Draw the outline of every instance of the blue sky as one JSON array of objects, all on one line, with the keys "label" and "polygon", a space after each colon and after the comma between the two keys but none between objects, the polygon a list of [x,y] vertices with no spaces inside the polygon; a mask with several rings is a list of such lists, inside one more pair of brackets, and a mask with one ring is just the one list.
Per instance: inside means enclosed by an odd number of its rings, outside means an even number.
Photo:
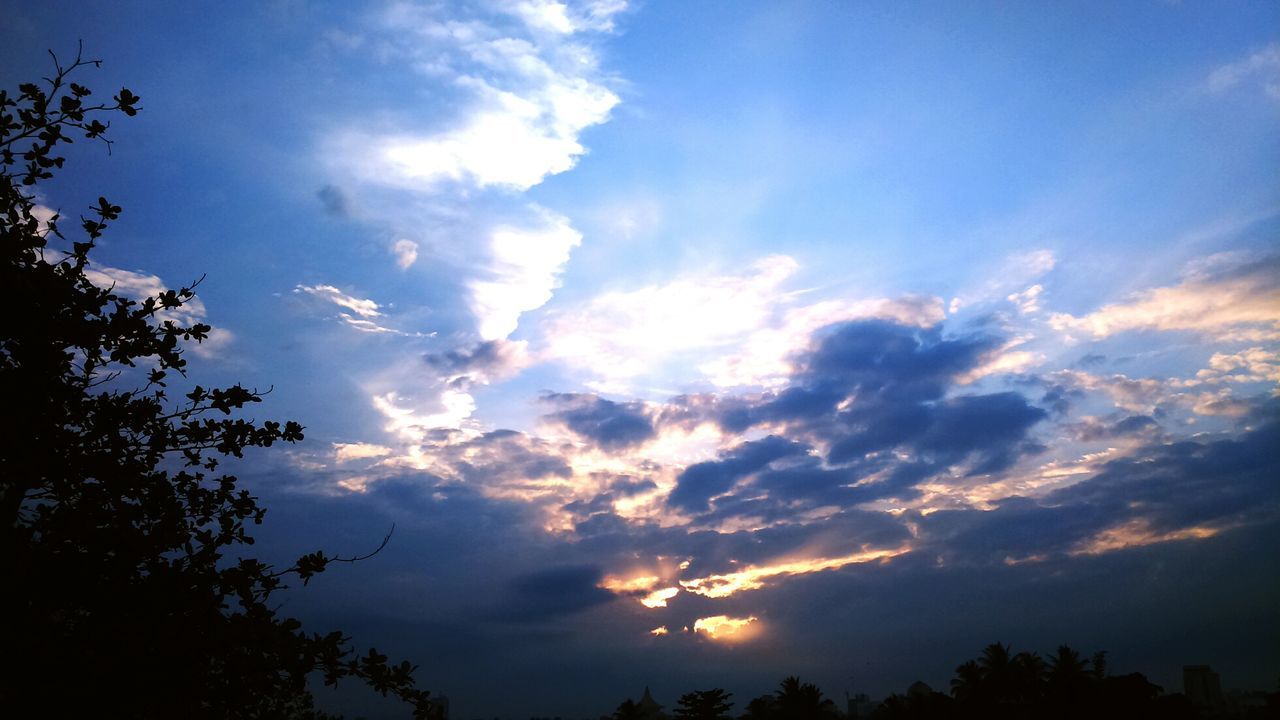
[{"label": "blue sky", "polygon": [[[459,716],[598,715],[649,683],[664,703],[697,686],[725,686],[743,702],[796,672],[838,695],[850,687],[882,696],[920,677],[942,688],[955,665],[995,639],[1044,652],[1068,641],[1176,690],[1181,663],[1213,662],[1229,685],[1268,687],[1280,670],[1276,541],[1280,536],[1277,386],[1280,382],[1280,13],[1272,3],[975,4],[526,2],[458,3],[226,3],[215,10],[150,3],[4,3],[0,75],[7,87],[48,72],[46,49],[73,55],[77,39],[105,65],[81,81],[102,91],[125,84],[144,99],[140,117],[113,125],[113,154],[82,147],[40,201],[65,212],[104,194],[126,211],[96,252],[102,280],[141,292],[205,277],[196,311],[219,331],[194,353],[193,380],[274,387],[266,410],[309,427],[304,445],[255,457],[240,472],[271,509],[259,549],[282,559],[298,549],[358,550],[398,527],[384,555],[328,575],[289,601],[297,613],[418,661],[423,685],[449,695]],[[329,698],[350,712],[364,696]]]}]

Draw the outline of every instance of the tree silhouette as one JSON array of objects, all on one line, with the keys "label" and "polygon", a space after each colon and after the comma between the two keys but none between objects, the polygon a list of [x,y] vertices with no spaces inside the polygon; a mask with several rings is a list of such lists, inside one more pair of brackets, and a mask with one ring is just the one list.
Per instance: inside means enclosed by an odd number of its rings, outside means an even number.
[{"label": "tree silhouette", "polygon": [[619,705],[611,716],[613,720],[643,720],[644,714],[638,704],[633,700],[628,698]]},{"label": "tree silhouette", "polygon": [[686,720],[729,720],[732,704],[729,700],[731,694],[719,688],[709,690],[695,691],[683,695],[679,698],[675,712],[676,717]]},{"label": "tree silhouette", "polygon": [[955,675],[950,684],[952,696],[961,701],[977,701],[981,696],[984,676],[982,667],[976,660],[969,660],[956,668]]},{"label": "tree silhouette", "polygon": [[194,297],[194,285],[137,300],[91,281],[89,252],[122,209],[101,197],[79,221],[85,238],[68,242],[58,224],[62,217],[37,206],[33,187],[63,168],[62,146],[81,138],[108,144],[106,114],[137,115],[140,99],[126,88],[102,103],[69,76],[101,62],[78,57],[66,68],[54,58],[55,75],[0,94],[0,388],[0,576],[6,589],[0,594],[5,633],[0,671],[0,704],[11,717],[319,717],[306,686],[310,676],[331,684],[350,676],[413,704],[415,718],[432,713],[427,693],[414,687],[409,663],[392,664],[375,649],[358,655],[342,633],[308,634],[295,619],[280,616],[271,598],[290,576],[304,583],[334,562],[356,560],[314,552],[281,570],[227,551],[252,543],[246,525],[261,523],[265,512],[232,475],[214,474],[221,458],[242,456],[244,450],[303,439],[299,423],[245,420],[238,412],[262,400],[262,393],[238,385],[220,390],[188,385],[171,398],[168,383],[186,380],[182,343],[206,340],[211,329],[182,310]]},{"label": "tree silhouette", "polygon": [[771,720],[776,717],[777,711],[777,701],[775,696],[771,694],[767,694],[755,698],[749,701],[742,716],[743,720]]},{"label": "tree silhouette", "polygon": [[801,682],[798,677],[790,676],[783,680],[778,691],[775,693],[777,717],[783,720],[819,720],[832,717],[836,714],[836,707],[831,700],[823,698],[821,690],[814,684]]}]

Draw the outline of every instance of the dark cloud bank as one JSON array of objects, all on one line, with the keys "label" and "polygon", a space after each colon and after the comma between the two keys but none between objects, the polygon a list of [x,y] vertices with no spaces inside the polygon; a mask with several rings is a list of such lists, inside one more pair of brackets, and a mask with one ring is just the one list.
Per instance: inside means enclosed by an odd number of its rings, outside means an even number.
[{"label": "dark cloud bank", "polygon": [[[681,528],[632,523],[612,514],[612,500],[654,488],[646,477],[617,477],[599,497],[564,508],[580,519],[576,534],[545,533],[539,507],[483,496],[487,484],[539,474],[569,475],[555,448],[507,430],[470,440],[463,485],[410,471],[382,479],[361,496],[328,497],[280,491],[279,478],[255,481],[271,510],[259,545],[282,558],[317,547],[346,552],[369,546],[396,522],[394,542],[375,559],[329,572],[291,600],[290,610],[316,625],[341,627],[386,651],[415,659],[425,685],[451,696],[456,717],[553,715],[596,717],[648,684],[664,703],[695,687],[726,686],[740,702],[772,688],[784,675],[798,673],[837,696],[849,686],[881,696],[920,678],[941,688],[956,664],[995,640],[1045,652],[1064,641],[1085,650],[1108,649],[1116,671],[1140,670],[1174,690],[1181,664],[1211,662],[1229,685],[1268,687],[1280,669],[1280,463],[1280,402],[1260,398],[1235,432],[1169,441],[1149,416],[1123,417],[1087,431],[1136,438],[1139,447],[1076,483],[1040,498],[1008,497],[987,510],[965,508],[892,514],[866,509],[867,501],[916,497],[918,482],[959,466],[970,484],[986,482],[1042,449],[1049,436],[1084,432],[1018,392],[956,392],[955,377],[977,366],[1001,341],[991,336],[956,337],[877,321],[844,324],[825,330],[788,388],[749,397],[685,396],[660,409],[578,394],[548,394],[549,418],[601,448],[620,451],[654,436],[664,424],[712,420],[728,431],[760,435],[682,471],[666,504],[693,522]],[[684,577],[718,572],[803,551],[840,553],[861,546],[890,547],[905,542],[914,550],[891,561],[816,573],[719,600],[682,593],[657,612],[597,587],[604,575],[657,556],[693,559]],[[725,647],[678,629],[711,614],[757,615],[767,631],[750,644]],[[1156,543],[1099,554],[1079,554],[1082,544],[1111,528],[1134,524],[1159,537],[1192,528],[1213,528],[1213,537]],[[759,518],[763,529],[719,533],[706,528],[735,517]],[[808,509],[835,508],[819,523],[786,522]],[[350,712],[364,701],[340,694],[331,701]],[[646,633],[660,623],[674,632],[659,638]]]}]

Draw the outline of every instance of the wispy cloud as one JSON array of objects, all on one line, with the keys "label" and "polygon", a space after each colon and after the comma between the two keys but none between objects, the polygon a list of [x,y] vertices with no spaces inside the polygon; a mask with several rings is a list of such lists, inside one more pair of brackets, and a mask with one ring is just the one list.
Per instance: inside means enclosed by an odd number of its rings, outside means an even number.
[{"label": "wispy cloud", "polygon": [[[948,305],[948,312],[953,314],[964,308],[1003,298],[1021,306],[1028,300],[1033,301],[1033,307],[1025,311],[1033,312],[1035,297],[1044,289],[1032,291],[1040,285],[1027,286],[1056,268],[1057,258],[1053,251],[1044,248],[1013,254],[1003,259],[998,266],[989,272],[989,276],[976,287],[966,290],[952,299]],[[1020,288],[1028,288],[1019,292],[1012,292]],[[1034,293],[1029,297],[1024,297],[1024,293]]]},{"label": "wispy cloud", "polygon": [[424,333],[416,331],[405,331],[387,326],[374,319],[384,317],[383,307],[371,299],[357,297],[346,293],[332,285],[320,284],[309,286],[300,284],[294,287],[293,294],[312,298],[329,303],[350,312],[338,312],[336,319],[351,328],[363,333],[392,335],[420,338],[431,337],[436,333]]},{"label": "wispy cloud", "polygon": [[383,315],[377,302],[370,299],[356,297],[348,294],[331,285],[319,284],[313,286],[299,285],[295,286],[294,293],[300,293],[328,301],[363,318],[379,317]]},{"label": "wispy cloud", "polygon": [[1221,93],[1245,85],[1258,85],[1270,97],[1280,101],[1280,43],[1273,42],[1241,59],[1215,68],[1207,77],[1207,86],[1211,92]]},{"label": "wispy cloud", "polygon": [[1139,292],[1125,301],[1108,305],[1084,316],[1056,313],[1050,317],[1050,324],[1058,330],[1085,334],[1094,338],[1102,338],[1128,331],[1190,331],[1220,340],[1269,341],[1280,339],[1280,258],[1271,257],[1239,267],[1202,274],[1194,274],[1178,284]]}]

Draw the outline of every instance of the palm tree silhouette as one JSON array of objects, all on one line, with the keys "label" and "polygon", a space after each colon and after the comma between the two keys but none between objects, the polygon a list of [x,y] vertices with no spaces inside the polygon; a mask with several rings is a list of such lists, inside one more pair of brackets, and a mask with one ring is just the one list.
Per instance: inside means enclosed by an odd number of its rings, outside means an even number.
[{"label": "palm tree silhouette", "polygon": [[954,677],[951,681],[951,695],[959,701],[973,701],[980,698],[983,688],[984,674],[982,666],[976,660],[969,660],[956,668]]},{"label": "palm tree silhouette", "polygon": [[834,715],[836,710],[834,703],[828,699],[823,699],[821,690],[814,684],[801,682],[797,676],[790,676],[783,680],[776,694],[778,715],[781,720],[820,720]]}]

